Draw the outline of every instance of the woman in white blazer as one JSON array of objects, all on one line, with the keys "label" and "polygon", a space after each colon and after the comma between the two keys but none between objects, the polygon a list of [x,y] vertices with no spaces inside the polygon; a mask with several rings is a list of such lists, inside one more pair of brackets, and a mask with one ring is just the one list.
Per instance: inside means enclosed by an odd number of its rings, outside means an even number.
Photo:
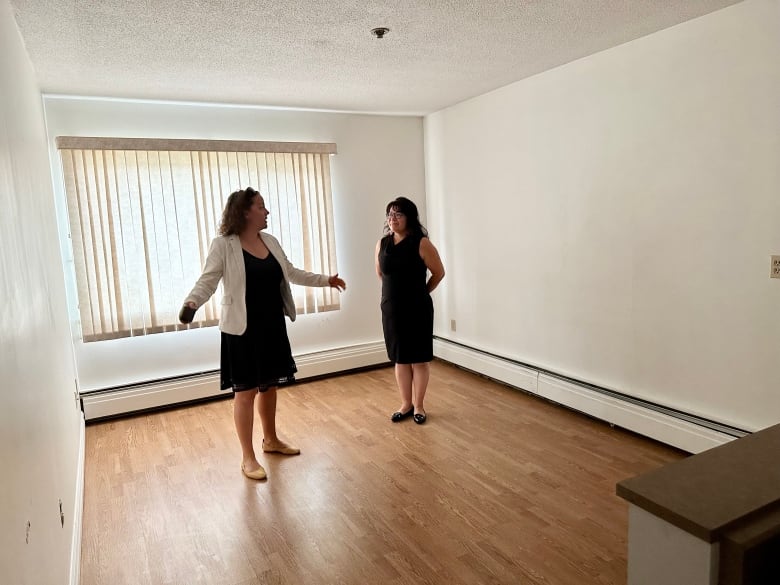
[{"label": "woman in white blazer", "polygon": [[294,322],[297,315],[289,283],[317,287],[330,286],[344,291],[346,284],[338,275],[329,276],[300,270],[290,263],[276,238],[261,231],[266,228],[269,213],[260,194],[251,187],[230,194],[223,214],[218,236],[212,242],[202,274],[185,300],[181,318],[183,322],[190,322],[195,311],[213,295],[221,279],[223,287],[223,298],[219,325],[221,332],[221,388],[234,390],[234,420],[242,451],[242,472],[251,479],[265,479],[266,472],[257,460],[253,445],[254,402],[259,393],[257,408],[263,430],[262,451],[292,455],[300,453],[299,449],[284,442],[277,435],[275,421],[278,386],[293,382],[296,370],[284,321],[285,314]]}]

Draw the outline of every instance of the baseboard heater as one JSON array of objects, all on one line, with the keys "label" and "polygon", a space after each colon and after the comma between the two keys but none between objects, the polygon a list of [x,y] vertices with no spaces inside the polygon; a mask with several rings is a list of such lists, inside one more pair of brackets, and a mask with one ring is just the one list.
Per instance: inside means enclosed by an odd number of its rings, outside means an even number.
[{"label": "baseboard heater", "polygon": [[746,435],[748,431],[630,396],[614,390],[598,386],[515,360],[480,350],[436,335],[434,341],[434,355],[455,365],[609,423],[692,453],[697,453]]},{"label": "baseboard heater", "polygon": [[[85,421],[93,421],[176,405],[201,401],[230,394],[220,391],[219,371],[208,371],[200,373],[84,392],[80,394]],[[298,369],[296,379],[301,381],[329,375],[385,365],[388,361],[384,343],[376,342],[294,356]]]}]

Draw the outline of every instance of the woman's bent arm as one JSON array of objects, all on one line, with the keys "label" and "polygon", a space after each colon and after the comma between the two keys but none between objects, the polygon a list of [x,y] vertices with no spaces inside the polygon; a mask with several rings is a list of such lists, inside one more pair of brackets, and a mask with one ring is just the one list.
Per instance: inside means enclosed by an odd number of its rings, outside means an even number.
[{"label": "woman's bent arm", "polygon": [[428,237],[423,237],[420,242],[420,255],[431,274],[430,278],[427,282],[427,289],[430,294],[434,290],[445,276],[445,270],[437,250]]}]

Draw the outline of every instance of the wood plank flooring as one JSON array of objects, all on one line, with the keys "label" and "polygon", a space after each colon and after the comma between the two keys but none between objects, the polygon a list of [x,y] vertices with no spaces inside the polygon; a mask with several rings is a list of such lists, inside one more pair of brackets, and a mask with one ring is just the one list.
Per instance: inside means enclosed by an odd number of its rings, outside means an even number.
[{"label": "wood plank flooring", "polygon": [[240,473],[240,453],[232,421],[232,400],[223,400],[86,426],[85,494],[81,572],[81,585],[373,585],[488,585],[625,585],[626,577],[627,504],[615,495],[615,482],[685,457],[684,453],[601,423],[441,362],[434,361],[427,400],[428,424],[391,423],[388,416],[400,405],[391,367],[300,384],[280,391],[277,422],[282,436],[303,449],[299,457],[260,454],[261,431],[256,420],[255,442],[270,479],[261,483],[246,479]]}]

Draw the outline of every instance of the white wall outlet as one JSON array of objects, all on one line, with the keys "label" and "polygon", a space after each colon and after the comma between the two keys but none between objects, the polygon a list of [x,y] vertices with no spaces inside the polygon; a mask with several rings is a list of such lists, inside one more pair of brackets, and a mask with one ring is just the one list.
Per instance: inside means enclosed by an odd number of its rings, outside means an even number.
[{"label": "white wall outlet", "polygon": [[[450,325],[451,331],[455,332],[456,330],[456,320],[454,319],[452,319]],[[779,256],[778,258],[780,258]]]},{"label": "white wall outlet", "polygon": [[780,278],[780,255],[771,255],[771,263],[770,278]]}]

